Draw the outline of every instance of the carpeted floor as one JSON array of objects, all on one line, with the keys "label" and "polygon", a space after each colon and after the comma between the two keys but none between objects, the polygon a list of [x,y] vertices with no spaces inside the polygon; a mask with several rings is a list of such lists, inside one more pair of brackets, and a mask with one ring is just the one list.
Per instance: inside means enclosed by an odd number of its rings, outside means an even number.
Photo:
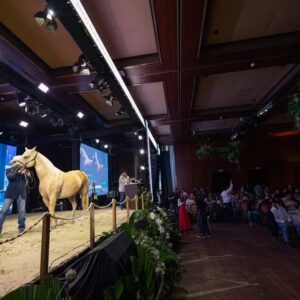
[{"label": "carpeted floor", "polygon": [[230,224],[212,224],[213,237],[205,240],[197,238],[195,233],[185,233],[182,240],[181,258],[182,278],[172,292],[171,299],[194,299],[217,300],[252,300],[300,299],[300,247],[287,247],[279,241],[273,239],[264,227],[257,225],[251,227],[245,224],[234,223]]}]

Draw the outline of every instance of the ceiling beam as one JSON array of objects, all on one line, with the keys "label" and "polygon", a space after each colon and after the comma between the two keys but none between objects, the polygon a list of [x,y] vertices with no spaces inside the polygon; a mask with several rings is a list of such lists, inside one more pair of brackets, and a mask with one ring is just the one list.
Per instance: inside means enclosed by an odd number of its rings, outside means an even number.
[{"label": "ceiling beam", "polygon": [[185,71],[198,75],[196,76],[222,73],[245,70],[251,69],[251,63],[255,63],[255,68],[259,68],[291,64],[300,62],[300,54],[298,50],[300,46],[300,32],[296,32],[292,33],[287,33],[268,37],[256,38],[248,40],[240,41],[217,45],[204,46],[196,64],[185,69]]},{"label": "ceiling beam", "polygon": [[[178,113],[179,119],[188,119],[192,112],[192,107],[196,86],[196,78],[193,74],[184,72],[185,69],[188,69],[197,63],[197,59],[202,47],[202,40],[207,4],[207,0],[193,0],[187,1],[181,0],[180,13],[180,22],[181,26],[180,31],[180,44],[179,77],[179,94]],[[190,126],[189,122],[180,122],[179,133],[181,137],[190,135]]]},{"label": "ceiling beam", "polygon": [[99,138],[103,138],[103,137],[116,135],[131,131],[136,128],[136,127],[131,124],[127,124],[129,125],[124,125],[112,127],[110,128],[93,130],[91,131],[87,131],[81,132],[76,135],[72,136],[68,134],[58,134],[47,136],[32,136],[28,137],[28,143],[32,145],[36,144],[40,144],[56,142],[70,140],[77,140],[81,141],[86,139]]}]

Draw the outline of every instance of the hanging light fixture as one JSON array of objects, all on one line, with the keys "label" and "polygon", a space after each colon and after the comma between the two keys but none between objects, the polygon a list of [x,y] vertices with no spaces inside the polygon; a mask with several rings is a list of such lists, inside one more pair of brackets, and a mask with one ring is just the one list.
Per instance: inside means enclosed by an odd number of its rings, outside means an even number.
[{"label": "hanging light fixture", "polygon": [[113,102],[117,99],[115,97],[112,93],[107,96],[104,96],[105,100],[106,98],[105,103],[109,106],[113,106]]},{"label": "hanging light fixture", "polygon": [[95,89],[95,88],[99,90],[102,95],[109,87],[109,85],[108,83],[102,75],[97,75],[97,77],[89,84],[90,88]]},{"label": "hanging light fixture", "polygon": [[90,72],[89,63],[87,59],[83,53],[79,58],[77,62],[75,63],[74,64],[72,68],[74,72],[79,74],[80,75],[90,75]]},{"label": "hanging light fixture", "polygon": [[55,15],[54,11],[47,6],[46,6],[44,10],[42,11],[38,11],[34,16],[36,23],[41,27],[43,27],[45,24],[45,30],[52,32],[56,31],[57,29],[57,23],[55,19]]}]

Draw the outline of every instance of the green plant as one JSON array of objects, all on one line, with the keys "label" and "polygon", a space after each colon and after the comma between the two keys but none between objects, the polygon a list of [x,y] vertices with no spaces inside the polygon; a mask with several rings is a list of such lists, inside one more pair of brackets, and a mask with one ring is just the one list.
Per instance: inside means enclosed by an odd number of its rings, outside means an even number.
[{"label": "green plant", "polygon": [[198,159],[203,160],[207,158],[209,158],[213,156],[214,152],[215,149],[210,145],[208,144],[203,144],[196,152],[196,154],[198,158]]},{"label": "green plant", "polygon": [[[105,289],[105,300],[130,299],[158,299],[161,294],[165,291],[176,281],[180,278],[179,265],[179,258],[177,254],[173,249],[176,248],[172,241],[178,241],[180,237],[179,232],[175,224],[172,223],[172,218],[170,212],[160,208],[153,208],[150,210],[140,211],[132,214],[129,224],[122,224],[121,229],[126,230],[132,237],[135,241],[137,248],[137,257],[131,257],[131,274],[124,276],[112,286]],[[145,220],[146,228],[137,227],[139,221]]]},{"label": "green plant", "polygon": [[300,130],[300,98],[299,91],[298,91],[290,96],[289,95],[288,108],[288,114],[292,117],[294,118],[295,129]]},{"label": "green plant", "polygon": [[59,280],[51,276],[47,276],[43,284],[41,285],[30,285],[18,288],[18,289],[11,292],[2,298],[0,300],[42,300],[40,299],[47,300],[71,300],[71,297],[62,298],[60,294],[62,290]]},{"label": "green plant", "polygon": [[203,160],[207,158],[208,157],[216,156],[226,160],[231,163],[238,164],[239,164],[240,148],[240,144],[239,140],[234,142],[229,142],[226,146],[220,147],[214,147],[210,145],[205,144],[200,147],[196,152],[198,159]]}]

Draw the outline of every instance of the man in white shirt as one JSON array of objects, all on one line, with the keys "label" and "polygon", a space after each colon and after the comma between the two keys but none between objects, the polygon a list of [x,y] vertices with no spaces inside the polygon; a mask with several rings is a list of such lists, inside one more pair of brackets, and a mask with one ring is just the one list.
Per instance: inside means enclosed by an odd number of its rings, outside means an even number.
[{"label": "man in white shirt", "polygon": [[230,185],[228,189],[222,191],[221,196],[223,203],[224,211],[224,215],[225,221],[233,222],[233,213],[232,200],[232,196],[233,184],[231,179],[230,184]]},{"label": "man in white shirt", "polygon": [[[129,176],[128,176],[126,171],[123,171],[120,176],[119,179],[119,185],[118,189],[119,193],[119,201],[120,203],[124,202],[125,198],[125,185],[129,183]],[[121,209],[124,208],[125,205],[124,204],[120,204],[120,207]]]},{"label": "man in white shirt", "polygon": [[275,219],[278,226],[278,227],[282,233],[283,239],[286,244],[290,243],[289,242],[288,226],[292,221],[291,217],[290,216],[287,212],[285,208],[281,207],[277,201],[273,201],[272,204],[271,212],[273,213]]}]

